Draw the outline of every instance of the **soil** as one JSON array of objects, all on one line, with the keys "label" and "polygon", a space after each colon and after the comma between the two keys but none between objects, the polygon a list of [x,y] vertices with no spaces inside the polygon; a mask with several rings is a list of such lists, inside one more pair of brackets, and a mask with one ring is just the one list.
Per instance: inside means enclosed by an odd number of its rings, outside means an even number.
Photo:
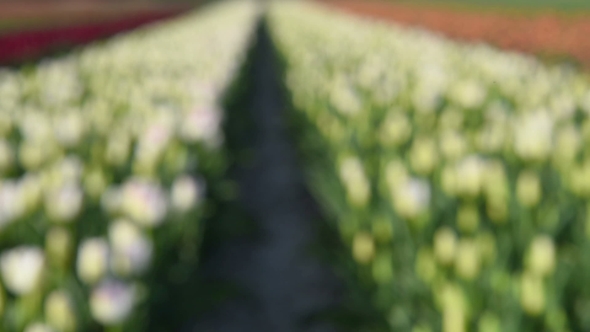
[{"label": "soil", "polygon": [[590,13],[579,13],[575,15],[567,15],[551,12],[537,12],[529,13],[505,12],[490,10],[463,10],[439,6],[415,5],[404,3],[373,1],[336,0],[315,0],[319,2],[347,12],[380,19],[390,20],[400,24],[421,27],[440,32],[452,38],[474,42],[486,42],[503,48],[556,58],[570,58],[590,69]]}]

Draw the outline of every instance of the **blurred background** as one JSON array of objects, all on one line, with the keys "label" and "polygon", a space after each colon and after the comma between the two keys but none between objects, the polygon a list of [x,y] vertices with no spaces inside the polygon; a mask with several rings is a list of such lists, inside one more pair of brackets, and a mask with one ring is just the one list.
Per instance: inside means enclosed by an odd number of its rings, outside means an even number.
[{"label": "blurred background", "polygon": [[[561,1],[547,0],[498,0],[420,0],[416,1],[396,0],[366,1],[344,0],[316,0],[334,8],[367,16],[390,20],[409,25],[429,28],[452,37],[466,40],[487,42],[501,47],[535,54],[548,61],[569,62],[574,65],[590,66],[590,41],[586,37],[590,30],[590,2],[582,0],[565,0]],[[82,43],[174,15],[215,0],[63,0],[0,0],[0,64],[22,62],[46,52]],[[73,36],[75,30],[79,36]]]},{"label": "blurred background", "polygon": [[66,49],[73,46],[82,44],[120,32],[135,28],[148,23],[177,15],[208,1],[177,0],[163,1],[124,0],[120,1],[102,0],[1,0],[0,5],[0,64],[9,64],[20,63],[30,60],[48,53]]}]

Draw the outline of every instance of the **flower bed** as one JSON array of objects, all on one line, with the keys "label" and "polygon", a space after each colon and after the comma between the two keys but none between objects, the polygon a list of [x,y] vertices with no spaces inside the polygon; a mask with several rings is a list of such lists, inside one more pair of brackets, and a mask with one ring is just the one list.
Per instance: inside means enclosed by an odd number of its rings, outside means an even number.
[{"label": "flower bed", "polygon": [[136,28],[140,26],[174,16],[180,13],[180,11],[163,11],[160,13],[144,13],[136,15],[128,15],[128,17],[91,23],[73,25],[4,33],[0,35],[0,64],[10,64],[25,60],[34,59],[61,48],[72,47],[82,45],[93,41],[100,38],[104,38],[112,35]]},{"label": "flower bed", "polygon": [[91,46],[62,58],[40,63],[32,68],[20,70],[0,69],[0,329],[4,331],[92,331],[103,327],[109,330],[144,330],[149,321],[149,308],[154,294],[167,291],[164,280],[152,278],[154,267],[167,272],[168,282],[179,282],[197,262],[202,222],[210,188],[217,186],[226,164],[223,147],[221,100],[244,60],[247,43],[252,39],[257,11],[252,1],[236,1],[208,7],[195,14],[119,36],[103,44]]},{"label": "flower bed", "polygon": [[430,32],[377,23],[331,12],[311,3],[282,2],[274,4],[269,19],[278,51],[283,58],[285,82],[292,98],[302,153],[307,157],[310,184],[349,249],[348,262],[356,275],[355,286],[367,292],[392,331],[514,331],[584,331],[590,329],[587,311],[590,306],[590,261],[584,256],[590,245],[589,195],[590,81],[583,75],[566,67],[545,67],[532,57],[501,51],[488,46],[456,43]]},{"label": "flower bed", "polygon": [[[590,44],[586,37],[590,30],[588,12],[583,9],[564,13],[546,10],[541,10],[545,7],[537,2],[531,3],[532,7],[539,6],[541,9],[516,9],[496,2],[490,3],[491,11],[477,4],[465,2],[466,9],[443,2],[406,3],[381,1],[318,0],[322,3],[344,11],[415,27],[421,27],[439,32],[462,41],[491,43],[505,49],[525,52],[540,56],[552,62],[565,60],[579,64],[588,69],[590,64]],[[558,6],[563,3],[552,2]]]}]

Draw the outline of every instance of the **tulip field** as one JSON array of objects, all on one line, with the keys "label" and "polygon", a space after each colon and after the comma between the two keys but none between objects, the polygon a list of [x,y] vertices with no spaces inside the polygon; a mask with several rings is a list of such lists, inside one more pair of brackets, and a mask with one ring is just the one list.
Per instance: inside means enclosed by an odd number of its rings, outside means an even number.
[{"label": "tulip field", "polygon": [[227,171],[236,162],[225,136],[226,105],[247,64],[261,19],[270,33],[286,96],[291,137],[297,146],[308,185],[330,229],[344,245],[339,250],[320,242],[321,251],[337,252],[332,266],[347,271],[346,287],[366,296],[378,318],[366,331],[459,332],[590,331],[590,147],[590,77],[566,65],[545,65],[533,56],[498,49],[482,43],[460,43],[434,32],[337,13],[317,3],[301,1],[274,1],[263,14],[255,0],[234,0],[212,4],[173,20],[153,24],[23,68],[0,68],[0,332],[144,331],[154,327],[156,295],[168,292],[168,284],[185,279],[198,267],[208,205],[219,198],[211,192],[227,183]]},{"label": "tulip field", "polygon": [[332,218],[354,261],[355,285],[371,294],[372,302],[387,321],[391,331],[504,331],[589,331],[590,263],[586,256],[590,243],[588,150],[585,143],[590,137],[590,82],[585,75],[560,66],[546,67],[532,57],[495,49],[486,45],[457,43],[433,33],[336,14],[316,4],[276,3],[269,15],[271,31],[283,64],[286,88],[291,92],[299,143],[307,164],[310,186]]},{"label": "tulip field", "polygon": [[255,25],[256,7],[249,1],[214,6],[174,21],[155,25],[115,38],[101,45],[93,45],[65,57],[43,61],[33,68],[21,71],[6,69],[0,71],[0,193],[0,331],[92,331],[102,326],[108,331],[143,330],[150,289],[150,268],[164,258],[158,255],[173,248],[179,252],[178,262],[166,262],[164,268],[182,271],[196,263],[194,247],[200,242],[202,209],[207,188],[214,184],[224,163],[220,99],[237,72]]},{"label": "tulip field", "polygon": [[[511,1],[507,4],[500,0],[496,1],[481,0],[473,1],[452,0],[396,1],[378,0],[362,1],[330,0],[315,0],[338,10],[394,22],[398,24],[420,27],[439,32],[449,37],[459,40],[478,43],[484,42],[498,47],[537,55],[546,63],[563,62],[567,61],[576,66],[590,67],[590,44],[586,37],[590,28],[587,7],[590,3],[586,1],[573,1],[569,4],[565,1]],[[526,7],[519,6],[526,2]]]}]

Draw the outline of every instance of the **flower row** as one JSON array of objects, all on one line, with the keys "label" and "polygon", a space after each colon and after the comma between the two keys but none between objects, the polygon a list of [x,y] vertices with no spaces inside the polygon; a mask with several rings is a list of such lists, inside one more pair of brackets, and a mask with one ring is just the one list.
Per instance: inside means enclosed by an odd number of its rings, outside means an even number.
[{"label": "flower row", "polygon": [[590,144],[590,80],[583,74],[564,66],[547,67],[530,56],[498,50],[487,45],[456,43],[432,32],[379,23],[335,13],[312,3],[276,2],[269,16],[273,35],[284,64],[284,75],[301,127],[301,149],[310,156],[311,186],[336,217],[338,229],[351,251],[360,287],[368,291],[392,330],[413,331],[578,331],[590,329],[587,311],[590,306],[590,262],[584,254],[590,245]]},{"label": "flower row", "polygon": [[[138,330],[145,321],[152,290],[149,275],[153,268],[178,269],[195,263],[206,191],[224,164],[221,102],[225,91],[240,68],[248,42],[252,36],[257,13],[254,2],[234,1],[212,6],[169,22],[161,23],[90,46],[62,58],[46,60],[31,68],[0,70],[0,331],[90,331],[101,326],[116,329]],[[179,262],[167,262],[163,253],[178,250]]]}]

